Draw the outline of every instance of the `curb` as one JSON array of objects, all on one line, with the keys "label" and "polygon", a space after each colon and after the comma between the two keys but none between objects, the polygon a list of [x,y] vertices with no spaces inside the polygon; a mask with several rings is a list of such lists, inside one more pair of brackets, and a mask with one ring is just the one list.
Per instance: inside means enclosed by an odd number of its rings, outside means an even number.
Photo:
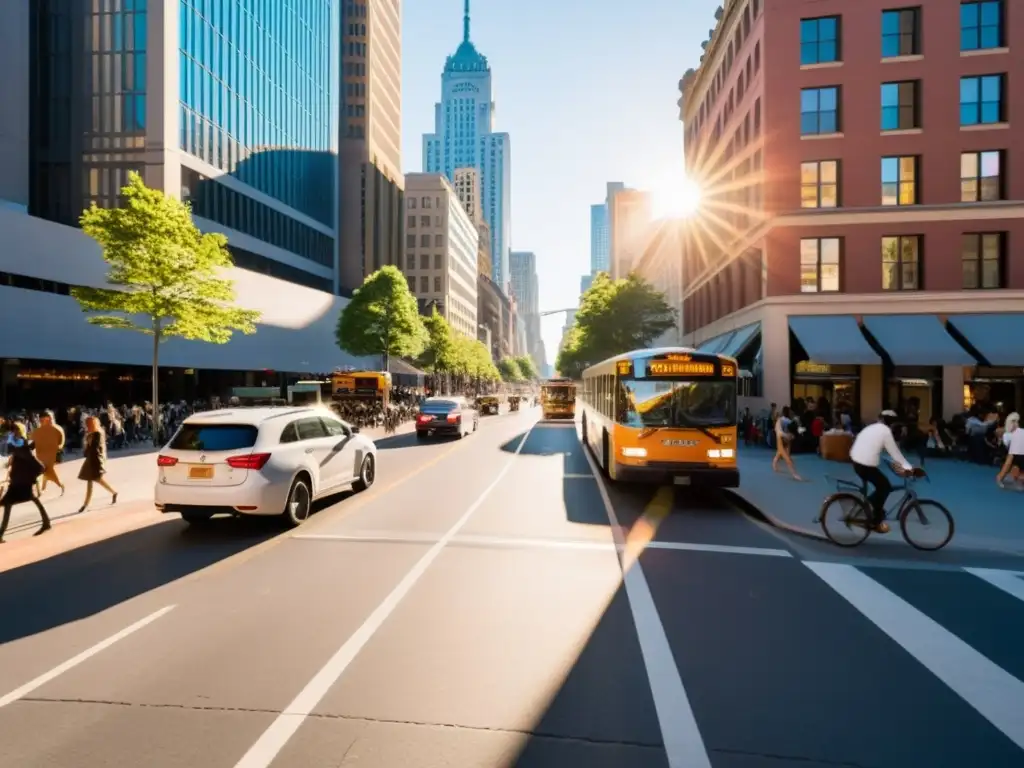
[{"label": "curb", "polygon": [[726,494],[740,511],[748,516],[765,523],[779,530],[813,540],[830,543],[828,538],[821,532],[788,523],[770,514],[765,512],[756,505],[740,494],[730,489],[724,489]]}]

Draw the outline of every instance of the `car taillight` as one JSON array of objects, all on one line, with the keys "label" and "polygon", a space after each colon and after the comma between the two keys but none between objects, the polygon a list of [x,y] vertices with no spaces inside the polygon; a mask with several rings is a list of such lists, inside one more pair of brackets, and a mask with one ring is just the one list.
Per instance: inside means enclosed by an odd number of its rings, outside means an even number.
[{"label": "car taillight", "polygon": [[457,412],[455,413],[451,413],[447,415],[447,422],[452,423],[458,423],[461,418],[461,414]]},{"label": "car taillight", "polygon": [[251,455],[230,457],[226,459],[226,463],[233,468],[253,470],[261,470],[271,457],[271,453],[255,453]]},{"label": "car taillight", "polygon": [[157,461],[158,467],[170,467],[174,466],[178,463],[178,459],[174,457],[163,455],[158,455]]},{"label": "car taillight", "polygon": [[418,423],[426,423],[432,420],[432,416],[425,414],[420,414],[417,418]]}]

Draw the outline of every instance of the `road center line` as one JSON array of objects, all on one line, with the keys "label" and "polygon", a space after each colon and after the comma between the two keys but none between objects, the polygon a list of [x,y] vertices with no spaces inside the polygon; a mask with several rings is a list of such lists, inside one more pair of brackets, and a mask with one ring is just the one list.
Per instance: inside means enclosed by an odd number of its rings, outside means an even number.
[{"label": "road center line", "polygon": [[805,563],[806,566],[848,602],[1020,748],[1024,746],[1024,684],[925,614],[853,566],[828,563]]},{"label": "road center line", "polygon": [[44,685],[103,651],[118,642],[154,622],[172,610],[175,606],[167,606],[132,624],[46,672],[27,683],[0,698],[0,709],[21,699]]},{"label": "road center line", "polygon": [[626,555],[626,542],[622,527],[613,508],[604,480],[599,477],[598,469],[585,445],[581,443],[583,451],[594,475],[598,477],[598,487],[616,544],[623,573],[623,582],[638,638],[668,762],[670,768],[713,768],[704,743],[648,583],[639,560],[627,567],[624,559]]},{"label": "road center line", "polygon": [[468,509],[412,568],[391,592],[316,674],[259,738],[234,768],[268,768],[298,729],[353,661],[418,582],[449,543],[467,523],[510,470],[533,430],[532,425],[523,436],[514,453],[491,483]]}]

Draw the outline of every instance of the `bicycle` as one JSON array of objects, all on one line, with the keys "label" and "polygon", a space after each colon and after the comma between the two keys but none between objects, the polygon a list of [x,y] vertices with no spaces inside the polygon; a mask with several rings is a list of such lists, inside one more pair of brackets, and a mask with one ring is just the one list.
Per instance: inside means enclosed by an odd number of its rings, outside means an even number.
[{"label": "bicycle", "polygon": [[[904,482],[894,488],[894,493],[902,491],[901,497],[885,513],[885,521],[898,520],[903,538],[913,548],[923,551],[938,551],[947,545],[953,537],[955,530],[954,520],[948,509],[937,501],[921,498],[911,486],[918,479],[928,479],[924,470],[919,468],[907,473],[892,466],[892,471]],[[820,524],[826,536],[832,543],[845,548],[856,547],[865,541],[873,531],[871,505],[867,498],[867,484],[863,481],[857,482],[826,476],[828,480],[835,483],[837,490],[823,501],[818,517],[813,521]],[[909,526],[919,523],[944,533],[938,544],[926,545],[910,532]],[[850,533],[850,538],[846,540],[841,539],[840,533]]]}]

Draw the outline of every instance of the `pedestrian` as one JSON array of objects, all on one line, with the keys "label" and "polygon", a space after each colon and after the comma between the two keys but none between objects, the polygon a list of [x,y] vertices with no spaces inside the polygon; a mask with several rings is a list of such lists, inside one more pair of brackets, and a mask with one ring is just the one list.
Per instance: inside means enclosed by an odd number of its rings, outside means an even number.
[{"label": "pedestrian", "polygon": [[47,410],[42,414],[39,426],[31,433],[30,438],[35,447],[36,455],[43,467],[39,491],[40,495],[45,491],[47,484],[52,481],[60,488],[62,497],[66,489],[56,471],[56,464],[65,445],[65,434],[62,428],[55,423],[53,411]]},{"label": "pedestrian", "polygon": [[778,471],[778,466],[780,459],[786,464],[794,480],[802,481],[801,477],[797,472],[791,456],[791,444],[795,436],[790,430],[793,419],[792,409],[788,406],[784,406],[780,415],[775,423],[774,433],[776,440],[776,454],[772,462],[773,471]]},{"label": "pedestrian", "polygon": [[18,421],[11,424],[11,432],[8,483],[7,489],[0,501],[3,510],[0,522],[0,543],[3,543],[3,536],[8,526],[13,505],[31,501],[39,511],[43,524],[34,535],[39,535],[51,529],[51,521],[43,504],[34,494],[36,483],[44,468],[33,452],[33,444],[27,438],[27,431],[24,423]]},{"label": "pedestrian", "polygon": [[106,437],[99,420],[96,416],[88,416],[85,421],[84,460],[77,479],[86,481],[86,492],[84,502],[78,512],[82,514],[86,510],[92,498],[93,484],[98,484],[112,494],[111,505],[116,504],[118,492],[102,478],[106,473]]}]

